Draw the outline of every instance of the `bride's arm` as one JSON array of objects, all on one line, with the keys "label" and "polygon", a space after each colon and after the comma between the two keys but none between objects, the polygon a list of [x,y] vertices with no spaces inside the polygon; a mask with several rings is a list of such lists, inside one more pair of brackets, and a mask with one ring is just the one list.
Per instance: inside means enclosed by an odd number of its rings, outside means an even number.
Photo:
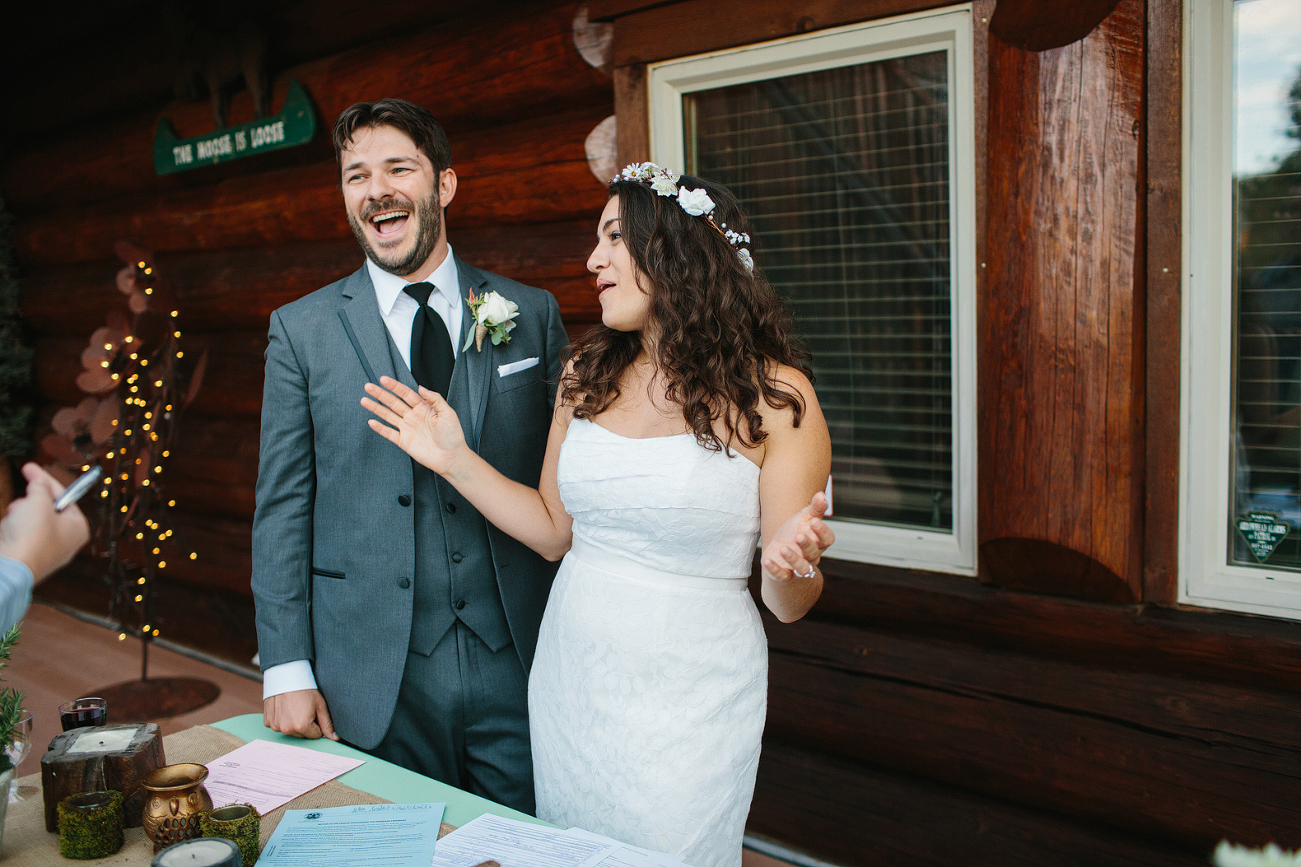
[{"label": "bride's arm", "polygon": [[783,367],[777,373],[782,384],[800,393],[806,408],[799,428],[793,427],[793,412],[766,408],[763,428],[768,432],[760,475],[762,598],[766,606],[783,622],[792,622],[804,616],[817,600],[822,590],[822,575],[817,566],[823,552],[834,542],[834,535],[822,519],[827,506],[824,491],[830,470],[831,447],[828,429],[815,394],[807,378],[793,368]]},{"label": "bride's arm", "polygon": [[369,397],[361,399],[362,406],[378,417],[367,422],[372,429],[407,452],[411,457],[449,481],[488,521],[550,561],[558,560],[569,550],[572,538],[572,519],[564,509],[557,485],[557,464],[573,409],[561,404],[559,393],[553,414],[538,490],[508,479],[467,446],[457,414],[440,395],[422,387],[419,394],[394,379],[383,377],[379,386],[369,383],[364,387]]}]

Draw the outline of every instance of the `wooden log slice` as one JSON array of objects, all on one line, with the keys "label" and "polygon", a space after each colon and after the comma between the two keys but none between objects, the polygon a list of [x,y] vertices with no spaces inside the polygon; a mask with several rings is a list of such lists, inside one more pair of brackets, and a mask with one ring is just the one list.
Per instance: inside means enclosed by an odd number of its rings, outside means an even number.
[{"label": "wooden log slice", "polygon": [[57,832],[57,804],[66,797],[88,791],[114,790],[123,792],[124,821],[127,827],[140,827],[145,795],[139,782],[153,770],[166,764],[162,737],[155,723],[78,728],[57,735],[41,760],[42,787],[44,797],[46,830],[52,833]]}]

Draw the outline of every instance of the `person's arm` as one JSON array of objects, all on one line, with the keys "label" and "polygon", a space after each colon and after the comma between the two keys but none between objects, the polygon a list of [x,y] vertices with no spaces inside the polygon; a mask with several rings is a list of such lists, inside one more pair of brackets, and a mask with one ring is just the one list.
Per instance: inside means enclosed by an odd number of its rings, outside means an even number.
[{"label": "person's arm", "polygon": [[[253,569],[251,584],[255,600],[260,663],[273,682],[287,670],[300,672],[313,659],[313,641],[309,607],[312,530],[312,507],[315,491],[315,457],[307,379],[278,312],[271,315],[266,361],[257,498],[252,537]],[[324,699],[312,679],[289,683],[287,692],[264,693],[264,724],[276,731],[293,736],[312,738],[324,736],[337,740]]]},{"label": "person's arm", "polygon": [[502,475],[467,445],[456,413],[441,396],[422,387],[419,394],[394,379],[383,377],[379,386],[369,382],[364,388],[369,396],[361,399],[362,406],[378,417],[367,422],[372,429],[407,452],[411,457],[449,481],[488,521],[548,560],[557,561],[569,550],[572,540],[572,519],[564,509],[557,483],[557,470],[560,451],[573,410],[561,405],[559,397],[553,415],[538,489],[529,488]]},{"label": "person's arm", "polygon": [[33,586],[69,562],[89,539],[88,521],[74,503],[58,513],[53,508],[54,501],[63,491],[63,485],[34,463],[28,463],[21,469],[28,485],[26,495],[10,503],[0,524],[0,632],[6,632],[22,619],[30,602]]},{"label": "person's arm", "polygon": [[22,620],[30,604],[34,582],[33,574],[28,566],[23,561],[0,555],[0,634],[6,633]]},{"label": "person's arm", "polygon": [[771,612],[782,622],[792,622],[804,616],[817,600],[822,590],[822,576],[817,566],[823,552],[834,542],[834,536],[822,518],[827,506],[824,491],[830,470],[831,447],[828,429],[815,394],[807,378],[794,369],[783,367],[778,372],[779,380],[802,396],[806,408],[799,427],[794,427],[792,411],[768,408],[764,415],[764,428],[768,433],[760,476],[762,599]]}]

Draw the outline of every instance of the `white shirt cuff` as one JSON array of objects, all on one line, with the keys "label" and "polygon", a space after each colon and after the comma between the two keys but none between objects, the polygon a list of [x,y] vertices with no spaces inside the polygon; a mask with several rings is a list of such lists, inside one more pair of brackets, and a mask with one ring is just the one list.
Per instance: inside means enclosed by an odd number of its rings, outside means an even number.
[{"label": "white shirt cuff", "polygon": [[273,696],[294,691],[318,688],[309,660],[296,660],[267,668],[263,673],[263,696],[264,700]]}]

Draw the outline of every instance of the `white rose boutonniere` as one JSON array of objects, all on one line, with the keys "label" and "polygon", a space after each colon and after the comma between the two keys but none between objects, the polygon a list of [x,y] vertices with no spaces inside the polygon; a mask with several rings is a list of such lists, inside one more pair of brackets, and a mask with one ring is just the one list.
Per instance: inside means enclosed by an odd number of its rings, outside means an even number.
[{"label": "white rose boutonniere", "polygon": [[683,210],[691,216],[701,216],[708,215],[714,210],[715,204],[704,189],[697,189],[691,190],[683,188],[678,191],[678,201]]},{"label": "white rose boutonniere", "polygon": [[493,290],[477,298],[471,290],[467,304],[476,323],[473,335],[468,337],[462,352],[467,351],[472,341],[477,351],[481,351],[484,338],[490,334],[492,345],[498,345],[509,342],[510,338],[509,334],[516,326],[515,318],[518,313],[518,306]]}]

